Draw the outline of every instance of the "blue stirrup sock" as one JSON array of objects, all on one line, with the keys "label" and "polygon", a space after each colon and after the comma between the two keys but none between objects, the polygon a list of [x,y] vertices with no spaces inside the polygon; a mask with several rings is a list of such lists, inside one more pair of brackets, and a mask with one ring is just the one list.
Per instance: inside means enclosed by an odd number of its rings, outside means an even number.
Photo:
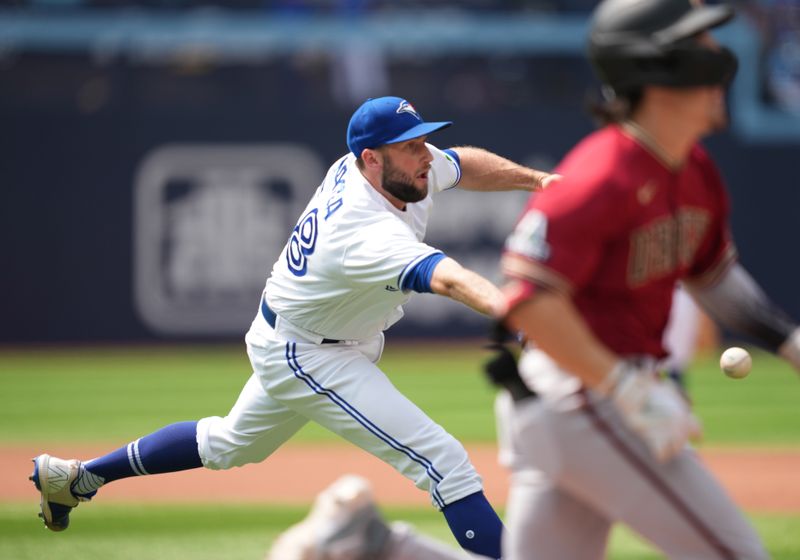
[{"label": "blue stirrup sock", "polygon": [[503,528],[502,522],[486,498],[483,492],[477,492],[445,506],[442,511],[453,534],[461,547],[473,553],[495,559],[501,558],[501,540]]},{"label": "blue stirrup sock", "polygon": [[202,463],[199,454],[196,438],[197,421],[188,421],[169,425],[151,434],[134,441],[106,455],[84,463],[85,472],[80,475],[73,485],[73,492],[86,497],[91,497],[101,485],[112,481],[133,476],[173,472],[201,467]]}]

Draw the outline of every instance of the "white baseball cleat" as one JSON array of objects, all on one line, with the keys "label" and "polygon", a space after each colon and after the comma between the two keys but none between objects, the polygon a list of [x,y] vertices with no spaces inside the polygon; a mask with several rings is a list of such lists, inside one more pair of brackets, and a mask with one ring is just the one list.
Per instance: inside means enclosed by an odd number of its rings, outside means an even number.
[{"label": "white baseball cleat", "polygon": [[51,456],[47,454],[42,454],[33,459],[34,465],[34,470],[29,480],[33,481],[41,496],[40,505],[41,511],[39,515],[48,529],[55,531],[62,531],[68,528],[71,509],[75,507],[82,501],[86,501],[86,498],[76,496],[72,493],[71,486],[78,477],[82,466],[81,462],[75,459],[71,460],[66,460]]},{"label": "white baseball cleat", "polygon": [[375,505],[370,485],[366,479],[352,475],[346,475],[336,481],[318,495],[310,513],[304,520],[290,528],[278,537],[267,555],[266,560],[379,560],[384,557],[389,543],[390,530],[382,518]]}]

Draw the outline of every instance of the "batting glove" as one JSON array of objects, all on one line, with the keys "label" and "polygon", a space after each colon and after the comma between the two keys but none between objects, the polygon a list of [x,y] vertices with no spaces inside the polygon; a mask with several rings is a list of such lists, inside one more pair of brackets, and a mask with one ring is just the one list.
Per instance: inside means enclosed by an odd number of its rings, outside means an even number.
[{"label": "batting glove", "polygon": [[630,428],[640,436],[658,461],[667,462],[682,450],[689,439],[700,435],[700,424],[696,417],[692,414],[688,403],[671,381],[659,379],[649,368],[643,368],[629,361],[619,361],[600,390],[607,389],[607,393],[620,412],[623,419]]}]

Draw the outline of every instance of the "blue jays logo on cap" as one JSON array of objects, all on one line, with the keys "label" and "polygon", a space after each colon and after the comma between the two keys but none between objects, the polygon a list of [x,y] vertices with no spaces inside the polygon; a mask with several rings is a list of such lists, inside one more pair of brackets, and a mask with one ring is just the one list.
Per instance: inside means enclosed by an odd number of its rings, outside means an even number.
[{"label": "blue jays logo on cap", "polygon": [[402,100],[398,108],[397,109],[397,113],[405,112],[409,113],[413,115],[421,121],[423,121],[421,117],[417,112],[415,108],[406,100]]},{"label": "blue jays logo on cap", "polygon": [[359,158],[364,149],[373,148],[388,144],[400,142],[427,135],[450,126],[453,122],[425,122],[413,106],[406,100],[398,97],[388,96],[368,100],[355,111],[350,120],[347,132],[347,143],[351,152]]}]

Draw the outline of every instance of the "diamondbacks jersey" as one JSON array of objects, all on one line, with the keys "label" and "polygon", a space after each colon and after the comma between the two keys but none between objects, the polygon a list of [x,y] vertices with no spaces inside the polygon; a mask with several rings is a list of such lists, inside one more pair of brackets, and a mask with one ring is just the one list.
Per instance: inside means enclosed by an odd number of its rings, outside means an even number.
[{"label": "diamondbacks jersey", "polygon": [[432,203],[431,195],[456,185],[461,175],[457,158],[428,144],[433,157],[428,178],[429,195],[420,202],[407,204],[404,211],[396,208],[367,182],[356,165],[356,158],[351,152],[334,163],[304,211],[267,280],[265,293],[269,306],[280,316],[294,325],[325,337],[340,340],[360,340],[380,333],[402,317],[402,306],[412,294],[403,288],[406,277],[420,261],[439,251],[423,242]]},{"label": "diamondbacks jersey", "polygon": [[513,302],[526,298],[541,285],[568,293],[595,335],[614,351],[622,355],[643,354],[663,358],[662,334],[667,324],[674,284],[683,277],[698,282],[711,282],[737,259],[728,226],[729,200],[718,171],[702,147],[695,145],[683,167],[670,167],[637,127],[628,124],[609,126],[587,137],[569,153],[557,170],[565,177],[559,184],[533,196],[507,243],[502,263],[505,274],[513,280],[506,290]]}]

